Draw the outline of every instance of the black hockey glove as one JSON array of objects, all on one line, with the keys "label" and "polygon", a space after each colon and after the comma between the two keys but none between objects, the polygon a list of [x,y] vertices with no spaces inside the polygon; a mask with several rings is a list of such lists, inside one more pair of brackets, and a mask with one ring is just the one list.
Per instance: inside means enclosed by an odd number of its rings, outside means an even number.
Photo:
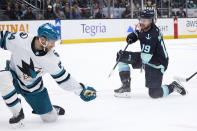
[{"label": "black hockey glove", "polygon": [[126,40],[128,44],[131,44],[137,41],[138,38],[137,37],[135,33],[133,32],[128,35]]},{"label": "black hockey glove", "polygon": [[131,55],[130,52],[126,51],[124,51],[120,50],[117,54],[116,62],[117,61],[126,63],[130,63],[131,59]]},{"label": "black hockey glove", "polygon": [[141,68],[142,64],[140,54],[142,53],[138,52],[132,52],[124,51],[120,50],[117,54],[117,56],[116,61],[121,62],[127,63],[128,64],[132,64],[132,66],[134,69],[138,69]]}]

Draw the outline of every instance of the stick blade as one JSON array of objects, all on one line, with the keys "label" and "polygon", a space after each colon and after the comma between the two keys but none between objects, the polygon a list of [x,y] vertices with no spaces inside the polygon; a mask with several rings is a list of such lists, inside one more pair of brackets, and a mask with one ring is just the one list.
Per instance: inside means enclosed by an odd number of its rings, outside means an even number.
[{"label": "stick blade", "polygon": [[108,76],[108,78],[110,78],[114,71],[113,68]]}]

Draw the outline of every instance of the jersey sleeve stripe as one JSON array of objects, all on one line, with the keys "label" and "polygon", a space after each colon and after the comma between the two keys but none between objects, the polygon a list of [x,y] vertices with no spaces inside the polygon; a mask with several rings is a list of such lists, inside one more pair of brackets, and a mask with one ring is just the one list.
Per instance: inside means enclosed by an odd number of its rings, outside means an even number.
[{"label": "jersey sleeve stripe", "polygon": [[55,75],[50,75],[55,79],[62,77],[65,73],[66,72],[64,68],[63,68],[61,72]]},{"label": "jersey sleeve stripe", "polygon": [[20,103],[20,99],[17,98],[16,100],[11,103],[6,103],[8,107],[11,107],[15,106],[19,101]]},{"label": "jersey sleeve stripe", "polygon": [[6,100],[13,96],[15,93],[16,95],[16,89],[14,89],[14,90],[5,96],[3,96],[3,99]]},{"label": "jersey sleeve stripe", "polygon": [[168,58],[168,55],[166,49],[164,45],[163,40],[161,40],[161,45],[163,49],[165,56],[165,58]]},{"label": "jersey sleeve stripe", "polygon": [[64,79],[62,81],[56,82],[59,84],[60,84],[69,80],[70,78],[70,74],[68,74],[68,76]]}]

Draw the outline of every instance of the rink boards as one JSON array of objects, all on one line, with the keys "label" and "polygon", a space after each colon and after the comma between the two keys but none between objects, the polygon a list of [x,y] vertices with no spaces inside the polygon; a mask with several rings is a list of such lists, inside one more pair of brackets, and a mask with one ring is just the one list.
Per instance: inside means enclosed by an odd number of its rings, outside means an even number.
[{"label": "rink boards", "polygon": [[[93,19],[91,20],[58,20],[26,21],[0,21],[0,30],[7,30],[13,32],[21,31],[29,33],[36,35],[37,33],[37,28],[42,24],[48,22],[56,25],[57,28],[61,35],[61,39],[63,44],[72,43],[85,43],[106,42],[121,41],[125,41],[127,35],[137,28],[138,22],[140,22],[136,19]],[[183,18],[175,19],[172,18],[168,19],[158,19],[156,23],[156,24],[160,29],[164,35],[164,39],[185,38],[197,38],[197,18]]]}]

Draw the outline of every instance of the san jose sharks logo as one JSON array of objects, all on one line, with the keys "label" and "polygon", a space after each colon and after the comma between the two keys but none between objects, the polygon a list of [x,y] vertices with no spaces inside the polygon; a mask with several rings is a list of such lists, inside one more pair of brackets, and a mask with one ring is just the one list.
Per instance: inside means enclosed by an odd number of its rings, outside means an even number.
[{"label": "san jose sharks logo", "polygon": [[34,67],[34,64],[31,58],[30,59],[30,64],[28,64],[22,60],[22,67],[21,67],[17,65],[17,66],[23,73],[23,75],[24,79],[31,78],[36,78],[36,77],[40,72],[41,74],[41,69],[43,68]]}]

